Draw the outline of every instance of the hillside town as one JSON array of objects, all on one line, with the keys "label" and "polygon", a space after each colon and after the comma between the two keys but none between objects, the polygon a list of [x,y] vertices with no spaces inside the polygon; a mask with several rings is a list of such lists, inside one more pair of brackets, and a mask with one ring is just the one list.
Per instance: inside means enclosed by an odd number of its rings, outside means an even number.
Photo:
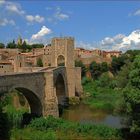
[{"label": "hillside town", "polygon": [[[69,38],[67,37],[54,37],[51,42],[52,43],[47,45],[39,48],[31,48],[30,51],[27,52],[22,49],[18,48],[1,48],[0,51],[0,74],[6,73],[21,72],[32,72],[37,71],[41,68],[39,67],[51,67],[51,63],[52,45],[56,45],[61,46],[62,44],[66,45],[63,42]],[[82,48],[81,48],[78,46],[76,46],[74,50],[74,59],[78,61],[82,61],[84,65],[88,66],[89,65],[94,61],[97,63],[108,62],[106,63],[110,64],[112,60],[112,57],[117,57],[121,55],[123,53],[120,51],[106,51],[98,49],[90,50]],[[21,37],[19,37],[16,42],[17,45],[21,46],[26,42],[22,40]],[[59,60],[62,61],[64,60]]]}]

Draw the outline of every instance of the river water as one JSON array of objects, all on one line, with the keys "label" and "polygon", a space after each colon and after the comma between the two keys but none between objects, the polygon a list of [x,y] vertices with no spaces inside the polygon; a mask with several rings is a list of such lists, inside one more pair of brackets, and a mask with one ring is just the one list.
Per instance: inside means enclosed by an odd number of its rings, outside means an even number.
[{"label": "river water", "polygon": [[75,106],[71,106],[67,109],[65,109],[61,117],[61,118],[71,121],[75,122],[79,122],[83,124],[102,124],[115,128],[122,128],[123,126],[121,122],[122,122],[122,118],[121,117],[112,115],[112,113],[110,112],[105,111],[97,109],[90,108],[89,106],[82,103],[80,104]]}]

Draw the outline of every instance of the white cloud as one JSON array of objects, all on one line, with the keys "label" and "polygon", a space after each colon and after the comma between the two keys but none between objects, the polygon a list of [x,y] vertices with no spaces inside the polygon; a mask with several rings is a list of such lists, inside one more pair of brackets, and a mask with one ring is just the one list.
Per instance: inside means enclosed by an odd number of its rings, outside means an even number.
[{"label": "white cloud", "polygon": [[27,21],[32,23],[35,22],[41,23],[45,20],[44,17],[39,16],[41,15],[34,15],[36,16],[30,15],[26,15],[26,19]]},{"label": "white cloud", "polygon": [[64,13],[62,13],[62,11],[60,7],[57,7],[56,10],[56,12],[54,16],[56,19],[61,20],[69,19],[69,15]]},{"label": "white cloud", "polygon": [[0,5],[3,5],[5,2],[5,0],[0,0]]},{"label": "white cloud", "polygon": [[81,42],[76,42],[76,47],[79,47],[87,49],[94,49],[96,48],[104,50],[116,50],[125,51],[131,49],[140,49],[140,29],[138,30],[133,31],[128,35],[119,34],[113,37],[106,37],[102,40],[97,43],[87,43],[80,41]]},{"label": "white cloud", "polygon": [[4,4],[3,5],[5,12],[5,17],[10,15],[8,14],[11,13],[9,14],[13,13],[21,16],[25,16],[23,17],[30,23],[39,22],[37,23],[42,23],[45,19],[45,18],[39,15],[38,14],[34,16],[32,15],[27,14],[22,8],[20,4],[18,3],[12,2],[10,1],[0,0],[0,4]]},{"label": "white cloud", "polygon": [[58,18],[60,20],[68,19],[69,17],[69,16],[63,13],[58,13],[56,14],[56,18]]},{"label": "white cloud", "polygon": [[126,36],[122,34],[119,34],[115,36],[111,38],[112,37],[105,37],[101,42],[102,47],[103,46],[107,46],[117,44],[122,42],[122,39]]},{"label": "white cloud", "polygon": [[125,51],[129,49],[140,49],[140,30],[136,30],[132,32],[128,35],[128,36],[120,34],[117,35],[113,37],[107,37],[101,41],[100,46],[102,49],[109,50],[120,50]]},{"label": "white cloud", "polygon": [[23,11],[20,5],[20,4],[15,3],[11,2],[7,2],[6,6],[6,10],[8,10],[10,12],[15,13],[21,15],[25,14],[25,11]]},{"label": "white cloud", "polygon": [[15,24],[14,20],[9,20],[6,18],[2,19],[0,19],[0,26],[5,26],[9,24],[10,25],[15,25]]},{"label": "white cloud", "polygon": [[136,10],[138,11],[135,11],[134,15],[136,16],[140,16],[140,9]]},{"label": "white cloud", "polygon": [[53,24],[57,24],[58,21],[68,20],[70,17],[67,11],[67,13],[62,12],[62,9],[59,7],[55,7],[57,8],[53,9],[49,7],[45,9],[48,10],[54,10],[54,11],[53,15],[47,18],[47,21],[53,23]]},{"label": "white cloud", "polygon": [[43,26],[39,32],[35,34],[32,35],[31,40],[31,41],[40,39],[46,35],[50,34],[52,31],[48,28],[45,26]]}]

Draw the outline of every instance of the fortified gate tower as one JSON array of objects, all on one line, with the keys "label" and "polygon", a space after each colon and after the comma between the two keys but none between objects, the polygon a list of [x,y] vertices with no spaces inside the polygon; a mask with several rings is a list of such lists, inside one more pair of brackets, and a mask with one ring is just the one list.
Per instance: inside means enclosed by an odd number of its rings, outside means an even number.
[{"label": "fortified gate tower", "polygon": [[64,66],[68,68],[73,68],[74,66],[74,38],[70,37],[67,37],[63,38],[53,38],[52,41],[52,52],[51,56],[52,54],[52,59],[51,59],[52,61],[51,66],[57,67],[58,66]]},{"label": "fortified gate tower", "polygon": [[70,85],[66,87],[68,87],[67,92],[68,90],[67,96],[70,97],[74,97],[76,92],[75,84],[76,76],[75,78],[76,70],[74,64],[74,38],[70,37],[63,37],[65,38],[59,37],[61,38],[53,38],[52,41],[51,45],[52,49],[51,56],[51,66],[53,67],[64,66],[66,67],[67,79],[67,84]]}]

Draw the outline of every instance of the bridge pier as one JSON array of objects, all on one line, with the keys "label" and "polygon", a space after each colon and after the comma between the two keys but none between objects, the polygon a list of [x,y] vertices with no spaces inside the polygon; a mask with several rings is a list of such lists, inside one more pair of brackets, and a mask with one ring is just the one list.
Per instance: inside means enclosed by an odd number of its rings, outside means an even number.
[{"label": "bridge pier", "polygon": [[50,72],[44,73],[45,81],[46,79],[45,86],[45,92],[44,103],[44,107],[43,116],[46,116],[51,115],[57,117],[59,117],[59,113],[58,108],[57,98],[55,92],[53,78],[53,73],[51,70]]},{"label": "bridge pier", "polygon": [[67,93],[68,91],[67,96],[68,98],[76,96],[75,95],[75,73],[74,75],[75,70],[72,66],[71,68],[66,68],[67,82]]}]

